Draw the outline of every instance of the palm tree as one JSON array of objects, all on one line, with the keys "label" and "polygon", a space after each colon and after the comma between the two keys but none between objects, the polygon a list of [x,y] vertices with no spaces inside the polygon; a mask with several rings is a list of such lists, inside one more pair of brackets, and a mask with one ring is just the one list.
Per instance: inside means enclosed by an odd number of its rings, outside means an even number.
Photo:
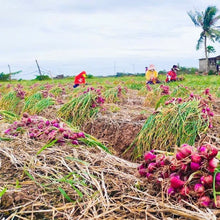
[{"label": "palm tree", "polygon": [[187,13],[195,25],[202,28],[202,32],[200,33],[200,37],[197,43],[196,49],[199,50],[201,46],[202,43],[204,43],[205,54],[206,62],[206,72],[208,72],[208,56],[207,43],[207,39],[210,39],[213,43],[217,41],[220,42],[220,26],[218,26],[214,25],[220,20],[220,15],[216,16],[217,11],[218,11],[216,7],[214,6],[208,6],[205,12],[201,12],[195,11],[195,13],[191,12],[191,11]]}]

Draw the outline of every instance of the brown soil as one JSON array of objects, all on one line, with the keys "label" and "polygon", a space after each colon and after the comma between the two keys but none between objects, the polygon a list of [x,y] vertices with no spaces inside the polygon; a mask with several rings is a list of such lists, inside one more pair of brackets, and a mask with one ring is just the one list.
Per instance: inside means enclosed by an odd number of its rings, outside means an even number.
[{"label": "brown soil", "polygon": [[[145,97],[138,95],[138,91],[128,90],[125,98],[114,106],[118,110],[115,112],[111,112],[113,111],[108,110],[103,114],[99,114],[97,118],[90,122],[85,125],[83,129],[85,132],[90,134],[106,144],[108,147],[113,147],[116,155],[121,156],[124,151],[128,148],[141,129],[148,116],[154,112],[155,109],[144,106]],[[107,103],[106,108],[111,110],[111,105]],[[126,158],[126,156],[123,157]]]}]

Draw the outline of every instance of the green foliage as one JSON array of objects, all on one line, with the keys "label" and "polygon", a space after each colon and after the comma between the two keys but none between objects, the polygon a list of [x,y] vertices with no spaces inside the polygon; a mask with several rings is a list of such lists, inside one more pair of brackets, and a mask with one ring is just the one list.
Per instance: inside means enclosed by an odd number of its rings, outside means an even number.
[{"label": "green foliage", "polygon": [[0,74],[0,81],[9,81],[10,79],[10,74],[4,74],[3,72],[1,73]]},{"label": "green foliage", "polygon": [[61,94],[62,94],[63,91],[62,88],[58,87],[53,87],[55,88],[52,88],[49,92],[55,96],[56,97],[57,97]]},{"label": "green foliage", "polygon": [[56,139],[52,141],[43,146],[37,153],[36,155],[38,155],[43,151],[48,148],[54,146],[54,145],[57,141],[57,139]]},{"label": "green foliage", "polygon": [[93,92],[94,91],[90,91],[77,96],[79,97],[74,97],[71,101],[63,105],[58,111],[58,116],[75,126],[81,126],[87,121],[96,116],[99,111],[99,107],[92,107],[93,104],[96,103],[96,98],[98,97],[97,93]]},{"label": "green foliage", "polygon": [[16,113],[18,109],[17,107],[19,102],[20,102],[20,97],[19,99],[16,95],[16,92],[12,91],[10,92],[5,94],[0,100],[0,109],[10,111],[14,113]]},{"label": "green foliage", "polygon": [[4,118],[2,119],[6,122],[12,123],[13,122],[19,119],[19,116],[9,111],[5,110],[0,110],[0,116]]},{"label": "green foliage", "polygon": [[86,78],[89,79],[91,79],[95,77],[91,74],[87,74]]},{"label": "green foliage", "polygon": [[213,70],[209,70],[208,75],[215,75],[215,72]]},{"label": "green foliage", "polygon": [[30,113],[32,114],[36,114],[41,112],[45,109],[54,104],[55,102],[53,99],[48,97],[49,98],[45,98],[36,103],[32,109],[31,109]]},{"label": "green foliage", "polygon": [[48,80],[51,78],[47,75],[37,75],[35,79],[36,80],[42,81],[43,80]]},{"label": "green foliage", "polygon": [[17,71],[15,72],[14,72],[6,74],[2,72],[1,74],[0,72],[0,81],[9,81],[10,80],[12,75],[15,75],[23,71]]},{"label": "green foliage", "polygon": [[209,54],[217,52],[216,51],[214,47],[209,45],[208,47],[207,45],[207,53]]},{"label": "green foliage", "polygon": [[195,74],[195,72],[198,72],[198,68],[193,67],[187,68],[189,67],[179,67],[180,69],[179,74],[183,73],[186,74]]},{"label": "green foliage", "polygon": [[43,97],[41,93],[39,92],[36,93],[30,96],[25,99],[25,103],[23,108],[23,112],[30,112],[32,108],[33,108],[36,103],[43,99]]},{"label": "green foliage", "polygon": [[160,74],[166,74],[168,72],[165,70],[161,70],[157,73]]},{"label": "green foliage", "polygon": [[120,86],[112,88],[106,90],[103,95],[105,99],[105,102],[110,103],[114,103],[119,102],[121,97],[123,97],[126,93],[126,89],[125,89]]},{"label": "green foliage", "polygon": [[36,93],[28,97],[25,101],[25,103],[22,111],[25,112],[32,114],[38,113],[42,111],[55,103],[53,99],[51,98],[43,98],[42,94],[39,92]]},{"label": "green foliage", "polygon": [[131,145],[127,150],[133,147],[133,155],[134,159],[142,156],[147,151],[154,149],[169,151],[174,151],[173,146],[181,146],[181,144],[186,143],[194,145],[197,136],[205,132],[208,128],[208,122],[203,119],[201,115],[201,111],[198,106],[199,106],[199,101],[191,101],[175,105],[171,107],[163,108],[160,112],[156,114],[152,114],[146,121],[141,130]]},{"label": "green foliage", "polygon": [[5,186],[0,192],[0,200],[2,196],[6,193],[7,189]]}]

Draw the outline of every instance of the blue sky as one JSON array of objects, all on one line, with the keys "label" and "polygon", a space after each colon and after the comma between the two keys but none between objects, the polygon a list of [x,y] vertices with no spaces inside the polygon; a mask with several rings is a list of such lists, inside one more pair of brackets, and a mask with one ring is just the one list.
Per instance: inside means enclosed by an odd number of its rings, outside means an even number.
[{"label": "blue sky", "polygon": [[[36,58],[43,72],[50,71],[51,75],[55,76],[59,74],[74,75],[84,70],[89,74],[98,75],[111,75],[117,72],[144,72],[145,66],[149,66],[152,62],[158,70],[169,70],[173,64],[177,64],[188,67],[198,67],[198,59],[204,56],[204,50],[195,51],[196,44],[202,29],[196,28],[187,14],[188,11],[204,11],[208,5],[215,5],[220,11],[220,1],[218,0],[145,0],[61,0],[14,0],[6,1],[0,0],[1,5],[0,12],[0,26],[1,30],[0,53],[0,72],[9,72],[8,64],[12,71],[22,70],[22,73],[15,77],[29,79],[34,78],[37,73]],[[209,45],[215,46],[216,52],[213,56],[220,54],[220,42],[213,45],[209,41]]]}]

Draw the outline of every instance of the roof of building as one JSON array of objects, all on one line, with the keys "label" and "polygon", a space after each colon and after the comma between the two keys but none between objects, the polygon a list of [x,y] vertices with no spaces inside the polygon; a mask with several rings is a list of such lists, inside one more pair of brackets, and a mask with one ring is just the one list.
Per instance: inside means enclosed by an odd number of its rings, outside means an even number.
[{"label": "roof of building", "polygon": [[[220,60],[220,55],[219,55],[215,57],[210,57],[207,59],[213,59]],[[207,58],[201,58],[198,60],[205,60]]]}]

